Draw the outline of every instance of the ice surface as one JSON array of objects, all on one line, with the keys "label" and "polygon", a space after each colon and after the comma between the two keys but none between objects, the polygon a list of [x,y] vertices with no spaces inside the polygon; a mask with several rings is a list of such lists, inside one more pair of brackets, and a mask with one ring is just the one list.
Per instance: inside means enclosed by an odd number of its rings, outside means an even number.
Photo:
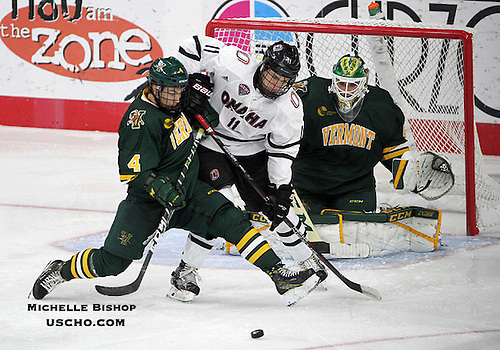
[{"label": "ice surface", "polygon": [[[475,238],[449,234],[442,236],[447,246],[430,254],[403,254],[386,258],[331,262],[350,280],[378,289],[383,301],[376,301],[348,289],[332,272],[326,282],[327,289],[321,287],[292,307],[286,307],[268,277],[239,257],[226,255],[219,251],[213,252],[201,272],[201,294],[190,305],[166,299],[170,275],[179,258],[185,233],[178,231],[163,236],[141,287],[136,293],[122,297],[106,297],[95,293],[94,284],[121,285],[136,279],[141,262],[135,262],[123,275],[97,280],[78,280],[63,284],[41,302],[27,299],[32,284],[50,259],[67,259],[79,249],[100,245],[113,219],[116,208],[127,189],[119,183],[116,161],[116,134],[105,133],[5,127],[0,126],[0,216],[1,248],[0,349],[9,349],[284,349],[498,349],[500,342],[500,231]],[[487,157],[488,170],[498,178],[500,163],[499,157]],[[251,339],[250,332],[260,328],[266,333],[261,339]],[[50,311],[50,308],[66,308],[75,311]],[[109,326],[93,325],[105,319]],[[34,311],[29,308],[49,308],[49,311]],[[115,320],[124,320],[124,325],[117,325]],[[68,323],[62,326],[50,325],[58,322]],[[102,310],[120,306],[121,310]]]}]

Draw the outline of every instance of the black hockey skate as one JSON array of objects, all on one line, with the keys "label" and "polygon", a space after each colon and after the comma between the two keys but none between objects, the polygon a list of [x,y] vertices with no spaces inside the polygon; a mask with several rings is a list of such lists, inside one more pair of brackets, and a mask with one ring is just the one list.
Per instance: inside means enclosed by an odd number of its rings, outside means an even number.
[{"label": "black hockey skate", "polygon": [[318,286],[320,278],[318,276],[312,268],[296,271],[294,271],[284,266],[282,263],[279,263],[266,272],[271,278],[275,284],[278,293],[283,296],[285,303],[289,306],[293,305],[299,300],[303,298]]},{"label": "black hockey skate", "polygon": [[172,272],[171,283],[171,288],[167,296],[173,299],[185,302],[189,302],[193,300],[193,298],[199,294],[200,290],[198,284],[198,280],[201,280],[198,273],[198,269],[188,265],[182,260],[176,270]]},{"label": "black hockey skate", "polygon": [[63,265],[64,265],[64,261],[59,260],[55,260],[48,263],[44,270],[35,282],[32,290],[30,294],[36,299],[38,300],[42,299],[48,294],[57,286],[65,281],[61,275],[60,271]]}]

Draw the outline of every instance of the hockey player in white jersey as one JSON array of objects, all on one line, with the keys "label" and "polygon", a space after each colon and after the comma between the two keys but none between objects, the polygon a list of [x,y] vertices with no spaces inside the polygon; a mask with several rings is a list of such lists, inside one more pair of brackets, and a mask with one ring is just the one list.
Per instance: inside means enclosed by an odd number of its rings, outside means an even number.
[{"label": "hockey player in white jersey", "polygon": [[[215,131],[239,162],[262,189],[268,192],[274,203],[273,208],[267,207],[264,201],[246,181],[231,163],[210,136],[202,141],[198,151],[200,162],[200,178],[234,201],[231,185],[235,185],[247,209],[251,211],[263,211],[271,222],[271,231],[275,230],[300,268],[313,268],[322,282],[327,276],[327,272],[312,254],[311,250],[301,241],[283,221],[286,216],[299,230],[304,231],[299,219],[290,208],[292,191],[291,182],[293,161],[298,152],[303,129],[303,108],[300,99],[291,87],[295,81],[300,68],[299,54],[296,47],[280,41],[269,46],[261,62],[253,58],[248,53],[213,38],[195,36],[184,41],[179,48],[178,58],[190,73],[204,73],[210,77],[214,85],[210,104],[219,115],[219,123]],[[190,301],[200,290],[197,281],[197,272],[213,246],[213,242],[189,235],[180,264],[172,274],[172,286],[168,296],[181,301]]]}]

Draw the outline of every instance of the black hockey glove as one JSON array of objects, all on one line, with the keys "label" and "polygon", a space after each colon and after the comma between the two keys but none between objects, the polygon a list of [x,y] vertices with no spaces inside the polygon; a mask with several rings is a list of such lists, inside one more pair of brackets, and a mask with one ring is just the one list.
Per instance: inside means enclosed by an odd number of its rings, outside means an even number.
[{"label": "black hockey glove", "polygon": [[283,222],[287,215],[289,211],[291,205],[292,199],[292,185],[281,185],[276,191],[276,187],[273,183],[270,187],[270,197],[272,201],[273,205],[268,207],[264,209],[264,214],[272,221],[270,229],[272,232],[279,224]]},{"label": "black hockey glove", "polygon": [[184,107],[183,109],[189,120],[194,126],[198,125],[194,116],[197,114],[201,114],[207,105],[208,104],[208,100],[211,96],[213,91],[213,84],[210,80],[209,76],[199,73],[190,74],[188,85],[184,91],[182,98],[184,99],[183,103]]}]

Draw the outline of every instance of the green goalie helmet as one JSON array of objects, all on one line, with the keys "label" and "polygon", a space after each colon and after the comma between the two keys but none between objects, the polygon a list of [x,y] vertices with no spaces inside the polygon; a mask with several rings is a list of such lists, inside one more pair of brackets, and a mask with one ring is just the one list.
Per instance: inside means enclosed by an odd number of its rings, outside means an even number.
[{"label": "green goalie helmet", "polygon": [[189,76],[185,68],[180,61],[173,57],[166,58],[159,58],[155,60],[149,68],[148,81],[148,87],[155,100],[156,104],[162,109],[168,112],[178,112],[181,108],[181,101],[180,96],[188,84],[188,80]]},{"label": "green goalie helmet", "polygon": [[333,66],[333,75],[331,87],[331,91],[335,94],[335,105],[339,114],[344,121],[351,122],[357,117],[361,109],[365,95],[368,91],[368,69],[365,68],[363,60],[357,56],[345,55]]}]

